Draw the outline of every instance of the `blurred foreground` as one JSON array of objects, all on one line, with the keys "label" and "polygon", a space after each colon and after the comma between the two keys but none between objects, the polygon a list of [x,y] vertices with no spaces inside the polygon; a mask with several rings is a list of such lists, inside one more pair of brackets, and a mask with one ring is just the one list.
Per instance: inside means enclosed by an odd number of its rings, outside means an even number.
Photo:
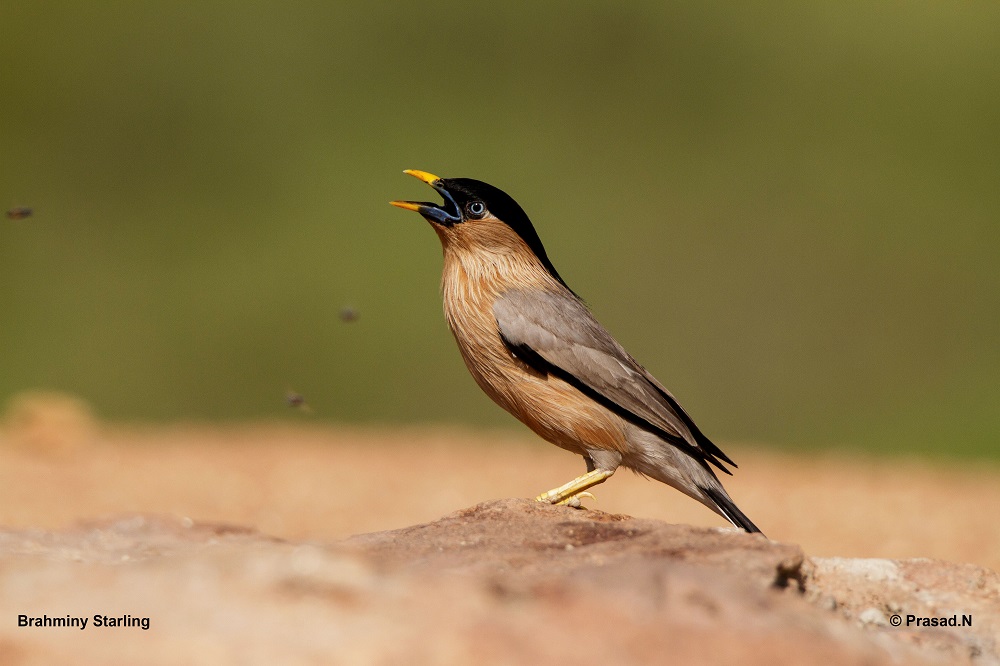
[{"label": "blurred foreground", "polygon": [[730,529],[700,528],[601,512],[543,505],[525,498],[486,501],[426,523],[325,544],[275,539],[252,529],[143,515],[94,522],[57,532],[0,529],[0,615],[19,620],[0,624],[0,662],[14,666],[57,663],[236,664],[501,664],[562,663],[570,654],[574,664],[662,664],[665,654],[682,664],[812,665],[995,664],[1000,633],[1000,574],[983,568],[921,558],[904,560],[808,557],[799,547]]},{"label": "blurred foreground", "polygon": [[[418,524],[487,499],[532,496],[568,481],[583,470],[582,461],[538,439],[453,429],[358,429],[257,424],[222,426],[180,425],[144,428],[105,426],[93,421],[82,406],[67,398],[29,401],[12,407],[0,436],[0,527],[58,529],[95,519],[137,512],[249,527],[280,538],[331,541],[354,534]],[[1000,569],[1000,534],[987,516],[1000,501],[1000,467],[968,462],[950,465],[897,458],[833,457],[779,454],[747,444],[722,442],[724,449],[741,467],[725,484],[736,501],[772,540],[798,544],[812,556],[911,558],[930,557]],[[723,520],[669,487],[622,472],[594,490],[598,500],[587,502],[591,508],[680,524],[723,526]]]}]

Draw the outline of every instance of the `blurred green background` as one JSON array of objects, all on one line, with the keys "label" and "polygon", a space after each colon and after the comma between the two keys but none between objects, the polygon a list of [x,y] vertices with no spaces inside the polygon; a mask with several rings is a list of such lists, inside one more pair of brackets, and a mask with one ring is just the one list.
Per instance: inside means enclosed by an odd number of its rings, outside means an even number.
[{"label": "blurred green background", "polygon": [[[129,421],[306,418],[284,404],[289,387],[307,396],[315,419],[350,422],[453,422],[519,428],[478,390],[467,374],[440,313],[438,239],[419,216],[389,207],[388,200],[431,195],[404,167],[487,180],[512,194],[530,214],[557,268],[621,342],[679,397],[710,437],[794,447],[837,447],[1000,456],[1000,3],[811,2],[716,3],[690,2],[398,2],[5,3],[0,44],[0,203],[34,207],[29,220],[0,219],[0,402],[27,388],[57,389],[83,396],[102,417]],[[345,305],[361,313],[353,324],[338,318]]]}]

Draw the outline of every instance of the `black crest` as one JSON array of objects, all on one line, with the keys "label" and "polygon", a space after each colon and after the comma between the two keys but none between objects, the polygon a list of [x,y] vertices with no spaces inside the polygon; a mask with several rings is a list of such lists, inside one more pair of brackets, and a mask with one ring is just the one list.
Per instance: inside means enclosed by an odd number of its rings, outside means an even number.
[{"label": "black crest", "polygon": [[551,275],[568,288],[550,261],[533,225],[527,215],[518,203],[505,192],[487,183],[473,179],[463,178],[441,179],[441,184],[454,198],[460,209],[464,211],[466,203],[473,201],[482,201],[490,213],[511,228],[530,248]]}]

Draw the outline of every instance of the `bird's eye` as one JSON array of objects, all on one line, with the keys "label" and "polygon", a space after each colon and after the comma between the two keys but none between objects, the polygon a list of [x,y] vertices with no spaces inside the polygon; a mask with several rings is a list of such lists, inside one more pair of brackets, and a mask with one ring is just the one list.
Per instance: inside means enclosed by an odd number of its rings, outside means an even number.
[{"label": "bird's eye", "polygon": [[466,209],[470,217],[477,219],[482,218],[486,212],[486,205],[481,201],[473,201],[467,205]]}]

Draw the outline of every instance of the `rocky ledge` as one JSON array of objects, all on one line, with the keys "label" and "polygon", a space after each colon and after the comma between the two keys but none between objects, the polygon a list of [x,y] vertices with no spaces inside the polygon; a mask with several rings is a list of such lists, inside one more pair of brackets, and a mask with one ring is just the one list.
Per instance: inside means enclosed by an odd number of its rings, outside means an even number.
[{"label": "rocky ledge", "polygon": [[938,561],[810,558],[797,546],[725,529],[705,529],[510,499],[485,502],[424,525],[363,535],[335,543],[291,543],[245,529],[151,516],[121,517],[57,532],[0,530],[0,664],[21,664],[141,661],[152,664],[192,663],[501,664],[533,663],[864,664],[997,664],[1000,629],[1000,575],[984,568]]}]

